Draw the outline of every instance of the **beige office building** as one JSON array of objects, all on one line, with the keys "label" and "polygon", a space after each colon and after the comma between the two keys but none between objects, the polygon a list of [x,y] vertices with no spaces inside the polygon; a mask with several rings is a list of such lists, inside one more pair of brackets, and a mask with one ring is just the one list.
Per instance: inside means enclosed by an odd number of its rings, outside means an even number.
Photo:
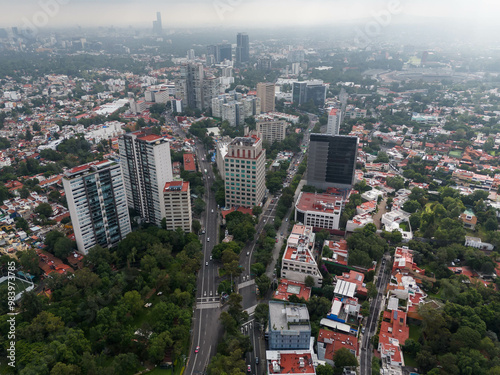
[{"label": "beige office building", "polygon": [[189,182],[183,181],[166,182],[163,192],[163,210],[162,214],[166,221],[166,229],[172,231],[179,227],[186,232],[190,232],[192,227],[192,221],[191,206]]},{"label": "beige office building", "polygon": [[257,83],[257,96],[261,101],[261,111],[264,113],[271,112],[275,110],[275,84],[271,83],[263,82],[265,83]]},{"label": "beige office building", "polygon": [[261,136],[263,140],[268,142],[272,144],[273,142],[278,141],[284,141],[286,134],[286,130],[289,125],[287,121],[283,120],[271,119],[257,119],[256,124],[256,129],[257,133]]}]

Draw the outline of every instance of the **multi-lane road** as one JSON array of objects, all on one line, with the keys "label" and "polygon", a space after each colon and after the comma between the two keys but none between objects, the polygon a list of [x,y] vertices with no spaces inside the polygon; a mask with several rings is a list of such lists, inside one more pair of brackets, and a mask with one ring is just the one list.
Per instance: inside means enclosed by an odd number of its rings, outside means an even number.
[{"label": "multi-lane road", "polygon": [[[202,266],[198,274],[196,304],[194,309],[192,331],[192,342],[185,372],[189,375],[205,373],[211,357],[215,355],[217,343],[223,332],[219,321],[219,317],[221,312],[220,297],[217,293],[218,281],[218,264],[211,260],[212,247],[217,244],[219,233],[219,222],[218,209],[211,186],[215,180],[212,168],[212,163],[206,159],[206,150],[200,142],[196,141],[195,150],[200,169],[204,175],[206,192],[205,198],[206,208],[201,220],[205,233],[200,235],[203,246],[203,257]],[[250,315],[249,320],[242,325],[242,333],[249,336],[254,349],[253,353],[247,353],[247,364],[251,366],[251,374],[260,375],[264,370],[264,361],[257,362],[256,358],[264,359],[265,353],[265,344],[261,332],[260,327],[256,327],[253,317],[253,312],[258,302],[257,298],[255,282],[251,274],[251,266],[258,236],[267,223],[273,224],[276,212],[278,197],[270,196],[263,206],[263,212],[256,227],[256,234],[254,240],[245,246],[240,255],[240,263],[243,272],[237,281],[237,290],[243,297],[242,306]],[[280,249],[287,236],[288,224],[290,209],[277,232],[278,239],[273,254],[273,260],[267,271],[268,276],[273,279],[275,266]],[[303,157],[301,153],[294,157],[288,171],[291,182]],[[174,132],[181,137],[186,137],[185,133],[167,114],[167,120],[173,124]],[[317,117],[311,116],[303,146],[307,147],[309,131],[317,121]]]}]

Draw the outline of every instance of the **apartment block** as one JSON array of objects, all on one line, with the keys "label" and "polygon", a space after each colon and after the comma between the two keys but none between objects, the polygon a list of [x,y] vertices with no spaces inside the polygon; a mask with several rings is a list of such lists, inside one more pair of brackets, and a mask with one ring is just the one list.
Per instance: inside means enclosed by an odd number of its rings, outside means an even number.
[{"label": "apartment block", "polygon": [[172,166],[170,155],[170,145],[168,140],[160,136],[151,133],[151,129],[147,128],[139,131],[125,134],[119,138],[119,150],[124,179],[125,188],[129,207],[134,209],[142,219],[148,222],[159,226],[163,217],[162,210],[163,191],[165,183],[173,180]]},{"label": "apartment block", "polygon": [[342,119],[341,110],[336,108],[331,108],[328,113],[328,118],[326,134],[333,135],[339,135],[340,130],[340,126]]},{"label": "apartment block", "polygon": [[166,223],[166,229],[173,231],[179,228],[186,232],[190,232],[192,227],[192,219],[191,204],[189,182],[183,181],[166,182],[163,192],[163,203],[162,207],[163,209],[162,216],[165,217]]},{"label": "apartment block", "polygon": [[320,287],[322,284],[323,278],[319,270],[318,266],[312,253],[314,246],[315,235],[312,227],[299,224],[295,224],[287,241],[287,247],[283,255],[282,261],[281,276],[290,280],[305,282],[305,280],[309,275],[315,280],[315,286]]},{"label": "apartment block", "polygon": [[65,172],[63,178],[63,184],[70,213],[76,241],[79,252],[86,255],[89,249],[97,245],[107,248],[116,246],[131,230],[124,184],[121,168],[119,164],[112,161],[105,160],[98,162],[93,162],[70,169]]},{"label": "apartment block", "polygon": [[289,126],[289,123],[284,120],[258,118],[256,122],[256,130],[261,136],[263,140],[268,142],[272,144],[275,141],[279,142],[284,140],[286,135],[286,130]]}]

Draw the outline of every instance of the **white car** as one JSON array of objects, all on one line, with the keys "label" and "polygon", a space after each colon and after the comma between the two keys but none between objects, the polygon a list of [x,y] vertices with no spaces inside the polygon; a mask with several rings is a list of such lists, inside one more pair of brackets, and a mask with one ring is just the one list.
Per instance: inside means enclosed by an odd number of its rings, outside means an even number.
[{"label": "white car", "polygon": [[207,239],[207,242],[211,241],[210,240],[209,236]]},{"label": "white car", "polygon": [[208,262],[206,262],[206,266],[208,266]]}]

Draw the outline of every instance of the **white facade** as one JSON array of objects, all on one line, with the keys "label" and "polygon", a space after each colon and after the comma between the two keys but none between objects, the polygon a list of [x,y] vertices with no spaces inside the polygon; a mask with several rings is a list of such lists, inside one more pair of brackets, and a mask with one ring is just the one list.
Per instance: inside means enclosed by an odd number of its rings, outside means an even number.
[{"label": "white facade", "polygon": [[305,226],[297,223],[293,228],[287,242],[287,248],[284,253],[282,260],[281,277],[291,280],[300,282],[304,282],[307,276],[311,276],[314,280],[317,287],[321,287],[323,278],[320,272],[317,264],[311,252],[314,246],[315,235],[311,226]]},{"label": "white facade", "polygon": [[[307,193],[301,192],[295,205],[295,221],[302,222],[303,224],[311,226],[315,228],[320,228],[332,230],[338,230],[339,226],[343,202],[341,198],[330,197],[331,201],[326,201],[329,197],[325,194],[321,195],[316,195],[313,193]],[[309,198],[313,196],[315,198]]]},{"label": "white facade", "polygon": [[125,124],[118,121],[113,121],[111,122],[107,122],[102,125],[97,126],[96,128],[87,132],[84,136],[86,140],[93,140],[93,142],[97,144],[102,140],[107,140],[111,138],[118,137],[126,132],[122,128]]},{"label": "white facade", "polygon": [[173,180],[172,165],[170,155],[170,146],[169,141],[160,136],[151,134],[149,129],[143,130],[125,134],[119,140],[119,150],[127,197],[129,207],[134,208],[141,217],[147,221],[160,226],[162,218],[162,209],[163,189],[166,183]]},{"label": "white facade", "polygon": [[79,253],[87,255],[89,249],[97,245],[104,247],[111,247],[117,245],[131,230],[126,197],[120,165],[114,162],[105,160],[106,161],[91,163],[68,170],[63,177],[63,184]]},{"label": "white facade", "polygon": [[335,135],[339,135],[340,129],[340,125],[342,120],[341,111],[340,109],[332,108],[329,110],[327,128],[326,134]]}]

